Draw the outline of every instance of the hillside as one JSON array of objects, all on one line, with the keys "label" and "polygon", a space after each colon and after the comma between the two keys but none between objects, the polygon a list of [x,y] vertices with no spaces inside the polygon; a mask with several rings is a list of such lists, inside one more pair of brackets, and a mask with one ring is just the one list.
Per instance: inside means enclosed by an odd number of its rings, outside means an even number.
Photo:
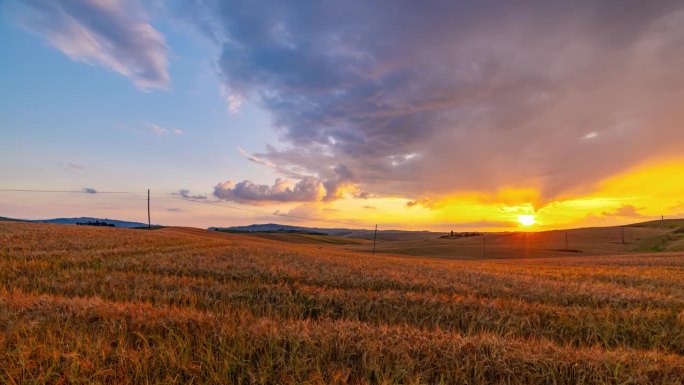
[{"label": "hillside", "polygon": [[5,217],[1,217],[0,215],[0,222],[28,222],[25,220],[17,219]]},{"label": "hillside", "polygon": [[35,222],[47,223],[62,224],[69,224],[71,225],[79,223],[98,222],[102,222],[113,225],[117,227],[130,228],[142,227],[146,227],[149,225],[146,223],[117,220],[104,218],[82,217],[75,218],[56,218],[52,219],[36,220]]},{"label": "hillside", "polygon": [[283,242],[303,244],[334,245],[368,245],[371,241],[356,238],[306,233],[281,233],[275,232],[271,233],[267,232],[259,232],[247,234],[246,235],[257,238],[264,239],[270,239]]},{"label": "hillside", "polygon": [[663,220],[658,220],[642,222],[628,225],[628,226],[633,227],[649,227],[656,228],[673,229],[684,228],[684,219],[665,219]]},{"label": "hillside", "polygon": [[[490,233],[480,236],[451,239],[440,238],[433,233],[420,236],[410,235],[397,235],[385,238],[379,236],[375,252],[418,256],[463,259],[502,258],[532,258],[577,255],[611,255],[635,252],[684,251],[684,232],[668,228],[662,230],[656,227],[638,226],[636,227],[604,227],[538,232]],[[359,251],[370,251],[368,246],[357,246],[349,249]],[[624,233],[624,243],[621,241]]]},{"label": "hillside", "polygon": [[[372,240],[375,235],[374,230],[350,228],[330,228],[308,227],[284,225],[280,224],[269,223],[267,224],[255,224],[244,226],[222,227],[209,227],[209,230],[214,230],[232,232],[255,233],[272,233],[276,232],[285,233],[300,233],[321,234]],[[409,237],[423,236],[427,234],[443,234],[426,231],[381,230],[377,234],[378,239],[391,239],[401,236],[411,236]]]},{"label": "hillside", "polygon": [[[0,221],[23,222],[28,222],[47,223],[58,224],[75,225],[79,223],[97,222],[110,224],[116,227],[128,228],[147,227],[147,223],[118,220],[103,218],[85,217],[63,218],[41,219],[36,220],[18,219],[4,217],[0,217]],[[158,225],[153,225],[153,227],[161,227]]]},{"label": "hillside", "polygon": [[440,383],[497,384],[672,384],[684,381],[684,257],[682,253],[479,261],[431,259],[349,252],[342,248],[290,243],[252,236],[188,228],[166,228],[151,232],[125,229],[0,222],[0,364],[5,382],[58,383],[174,383],[392,384]]}]

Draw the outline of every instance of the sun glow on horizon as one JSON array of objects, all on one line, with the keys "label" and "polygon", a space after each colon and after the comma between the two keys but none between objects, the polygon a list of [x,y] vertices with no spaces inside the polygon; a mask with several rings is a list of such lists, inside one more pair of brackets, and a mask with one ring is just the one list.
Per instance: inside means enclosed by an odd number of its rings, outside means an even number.
[{"label": "sun glow on horizon", "polygon": [[527,227],[531,226],[535,224],[536,224],[536,219],[534,215],[518,215],[518,220],[521,225]]}]

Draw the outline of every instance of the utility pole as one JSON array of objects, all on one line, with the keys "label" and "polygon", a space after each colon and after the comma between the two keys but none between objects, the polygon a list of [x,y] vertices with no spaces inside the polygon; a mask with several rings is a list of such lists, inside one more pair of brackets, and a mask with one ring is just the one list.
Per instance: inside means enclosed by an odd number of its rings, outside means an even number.
[{"label": "utility pole", "polygon": [[378,226],[376,223],[375,228],[373,241],[373,245],[372,254],[374,256],[376,246],[377,230]]},{"label": "utility pole", "polygon": [[151,223],[150,206],[150,189],[148,189],[147,203],[148,219],[148,230],[151,230]]},{"label": "utility pole", "polygon": [[621,236],[622,244],[625,244],[624,233],[624,226],[621,226]]}]

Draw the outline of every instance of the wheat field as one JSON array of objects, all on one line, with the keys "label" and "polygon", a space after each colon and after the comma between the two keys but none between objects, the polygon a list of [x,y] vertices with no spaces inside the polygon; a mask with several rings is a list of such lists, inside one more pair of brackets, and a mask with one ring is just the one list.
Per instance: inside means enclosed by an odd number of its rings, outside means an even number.
[{"label": "wheat field", "polygon": [[444,260],[351,252],[336,246],[300,245],[239,235],[173,227],[151,231],[5,222],[0,223],[0,384],[91,384],[95,383],[202,384],[681,384],[684,380],[684,253],[475,261]]}]

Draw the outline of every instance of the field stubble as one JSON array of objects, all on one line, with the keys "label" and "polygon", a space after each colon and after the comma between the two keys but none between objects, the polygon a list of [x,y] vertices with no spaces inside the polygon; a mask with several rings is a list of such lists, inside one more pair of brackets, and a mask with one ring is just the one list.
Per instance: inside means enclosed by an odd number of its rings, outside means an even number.
[{"label": "field stubble", "polygon": [[418,383],[517,384],[680,384],[684,378],[684,254],[665,254],[484,261],[454,261],[360,254],[334,247],[318,248],[242,236],[176,228],[145,231],[7,222],[0,224],[0,376],[2,383],[346,383],[367,384]]}]

